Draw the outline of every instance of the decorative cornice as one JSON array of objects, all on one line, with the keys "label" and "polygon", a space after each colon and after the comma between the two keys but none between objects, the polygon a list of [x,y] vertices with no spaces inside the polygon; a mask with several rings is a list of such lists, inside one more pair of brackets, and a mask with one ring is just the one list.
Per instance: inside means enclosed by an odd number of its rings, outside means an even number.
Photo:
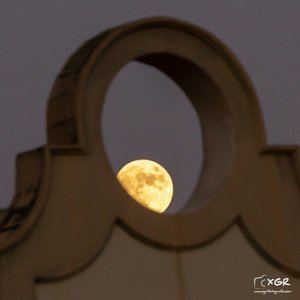
[{"label": "decorative cornice", "polygon": [[[1,266],[1,259],[6,261],[6,265],[15,266],[15,257],[19,257],[17,272],[20,279],[20,286],[29,287],[24,282],[30,278],[32,283],[37,280],[56,280],[80,270],[94,259],[109,238],[113,226],[117,223],[142,240],[158,247],[182,251],[201,246],[216,239],[234,223],[238,223],[248,239],[262,255],[279,268],[296,276],[300,276],[300,220],[297,216],[300,211],[300,171],[300,151],[298,146],[267,146],[262,119],[254,89],[247,75],[233,54],[217,39],[205,31],[187,23],[167,18],[153,18],[130,23],[110,30],[86,42],[68,61],[58,76],[51,93],[48,108],[48,142],[43,148],[19,156],[17,166],[17,192],[12,205],[7,211],[0,211],[0,280],[10,282],[14,273]],[[156,67],[165,73],[181,87],[193,103],[203,125],[205,156],[203,171],[195,191],[185,210],[176,215],[160,215],[147,210],[131,200],[118,183],[107,159],[99,127],[99,120],[106,90],[115,74],[130,60],[137,60]],[[10,296],[22,291],[0,290],[1,299],[17,299]],[[203,207],[197,206],[200,198],[207,204]]]}]

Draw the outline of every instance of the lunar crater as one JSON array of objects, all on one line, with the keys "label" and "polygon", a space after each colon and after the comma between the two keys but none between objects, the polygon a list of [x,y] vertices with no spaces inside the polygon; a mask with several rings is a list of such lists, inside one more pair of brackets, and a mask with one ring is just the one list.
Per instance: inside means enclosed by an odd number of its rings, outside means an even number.
[{"label": "lunar crater", "polygon": [[143,159],[133,161],[125,165],[119,172],[117,176],[118,180],[126,191],[132,198],[145,207],[156,212],[161,213],[165,211],[171,203],[173,195],[173,182],[168,172],[162,166],[155,162],[150,160]]}]

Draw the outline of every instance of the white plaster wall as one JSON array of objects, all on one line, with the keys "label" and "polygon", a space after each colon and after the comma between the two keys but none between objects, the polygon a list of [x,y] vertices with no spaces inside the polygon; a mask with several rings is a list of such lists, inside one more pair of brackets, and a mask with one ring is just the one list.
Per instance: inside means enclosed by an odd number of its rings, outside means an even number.
[{"label": "white plaster wall", "polygon": [[291,294],[263,295],[254,294],[254,287],[253,282],[254,278],[265,274],[273,278],[288,276],[264,260],[248,242],[236,224],[228,232],[212,243],[200,248],[180,253],[156,249],[146,245],[135,239],[118,227],[114,231],[104,250],[91,265],[80,273],[68,279],[59,282],[37,285],[37,300],[91,300],[106,299],[131,300],[136,299],[151,300],[155,299],[160,300],[197,300],[201,299],[210,300],[228,299],[237,300],[247,300],[263,297],[269,299],[299,299],[300,287],[300,280],[289,276]]}]

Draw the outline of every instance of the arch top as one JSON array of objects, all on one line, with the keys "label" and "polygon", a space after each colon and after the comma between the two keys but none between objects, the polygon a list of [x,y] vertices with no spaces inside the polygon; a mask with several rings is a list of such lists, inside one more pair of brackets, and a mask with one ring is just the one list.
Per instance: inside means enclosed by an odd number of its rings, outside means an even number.
[{"label": "arch top", "polygon": [[101,141],[101,134],[99,130],[99,120],[106,91],[111,81],[118,71],[129,61],[136,60],[152,65],[168,75],[184,90],[195,106],[196,110],[202,110],[201,117],[206,114],[205,109],[199,107],[200,97],[209,97],[211,101],[215,101],[216,93],[223,96],[219,106],[228,111],[223,115],[223,119],[230,119],[234,131],[249,137],[256,150],[260,151],[264,147],[265,137],[262,119],[254,89],[245,71],[234,55],[224,44],[211,34],[200,28],[183,21],[179,21],[173,18],[157,17],[137,21],[110,29],[84,43],[69,59],[58,76],[51,92],[48,106],[47,127],[49,144],[53,151],[59,153],[64,151],[82,153],[87,152],[89,147],[95,148]]}]

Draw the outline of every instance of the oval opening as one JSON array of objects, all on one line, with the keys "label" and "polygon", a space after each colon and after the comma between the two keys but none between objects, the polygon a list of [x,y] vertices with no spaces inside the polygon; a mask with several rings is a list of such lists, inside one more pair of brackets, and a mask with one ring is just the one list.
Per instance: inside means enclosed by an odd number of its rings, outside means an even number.
[{"label": "oval opening", "polygon": [[[133,61],[124,66],[113,80],[107,92],[102,112],[101,124],[104,145],[111,165],[116,175],[127,163],[138,160],[149,160],[158,163],[169,173],[173,183],[174,191],[171,203],[164,212],[171,214],[179,213],[187,204],[195,188],[200,176],[204,154],[201,124],[198,116],[191,102],[177,85],[164,74],[155,68],[142,63]],[[135,183],[135,186],[143,191],[147,190],[147,179]],[[137,171],[135,175],[141,175],[141,171]]]}]

